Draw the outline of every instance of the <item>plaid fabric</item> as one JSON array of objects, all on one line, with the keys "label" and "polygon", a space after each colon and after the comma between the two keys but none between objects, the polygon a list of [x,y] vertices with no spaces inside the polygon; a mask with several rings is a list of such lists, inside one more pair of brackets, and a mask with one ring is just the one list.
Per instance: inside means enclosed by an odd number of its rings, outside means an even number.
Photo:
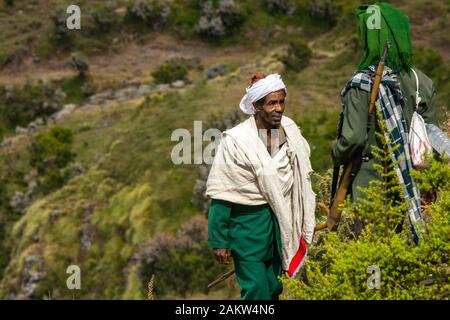
[{"label": "plaid fabric", "polygon": [[[403,98],[396,74],[390,68],[385,67],[380,85],[376,104],[385,121],[387,131],[385,134],[389,142],[389,148],[392,154],[392,162],[398,162],[395,168],[400,185],[403,186],[403,191],[404,200],[408,205],[408,216],[413,236],[413,240],[417,243],[423,228],[423,222],[421,212],[419,191],[416,186],[415,182],[410,173],[413,169],[413,165],[411,159],[411,152],[406,124],[400,103]],[[351,88],[358,88],[370,93],[372,85],[370,74],[377,72],[374,66],[370,66],[368,70],[361,71],[355,74],[353,78],[347,83],[341,94],[342,98]],[[400,146],[395,150],[393,150],[396,145]]]}]

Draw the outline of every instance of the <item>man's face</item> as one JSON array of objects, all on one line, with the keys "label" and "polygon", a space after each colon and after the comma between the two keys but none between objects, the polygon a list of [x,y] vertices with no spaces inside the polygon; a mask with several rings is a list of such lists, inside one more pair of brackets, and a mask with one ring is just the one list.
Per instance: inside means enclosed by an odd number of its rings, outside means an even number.
[{"label": "man's face", "polygon": [[261,118],[261,120],[272,127],[279,128],[281,124],[281,120],[285,107],[285,97],[286,95],[284,90],[280,90],[269,94],[265,97],[265,102],[263,106],[255,106]]}]

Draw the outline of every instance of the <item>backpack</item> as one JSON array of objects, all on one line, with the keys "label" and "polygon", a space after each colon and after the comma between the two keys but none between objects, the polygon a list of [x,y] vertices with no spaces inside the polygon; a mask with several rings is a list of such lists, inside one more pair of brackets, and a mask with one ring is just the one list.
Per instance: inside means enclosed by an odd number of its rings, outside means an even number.
[{"label": "backpack", "polygon": [[414,69],[411,68],[414,74],[416,81],[416,100],[414,112],[412,117],[410,129],[409,134],[409,140],[411,151],[411,157],[414,167],[419,168],[426,166],[426,162],[425,159],[427,154],[430,155],[432,154],[432,148],[428,137],[426,128],[425,123],[422,117],[418,112],[418,107],[421,100],[419,93],[419,82],[417,74]]}]

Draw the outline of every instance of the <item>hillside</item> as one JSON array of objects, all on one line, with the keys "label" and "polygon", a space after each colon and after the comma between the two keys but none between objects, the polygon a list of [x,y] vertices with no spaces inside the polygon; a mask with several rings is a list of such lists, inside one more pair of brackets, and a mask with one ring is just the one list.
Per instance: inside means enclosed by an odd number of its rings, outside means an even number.
[{"label": "hillside", "polygon": [[[0,299],[147,299],[147,283],[154,274],[156,299],[185,298],[235,298],[240,295],[233,279],[209,291],[205,286],[226,269],[216,264],[206,243],[207,228],[205,210],[207,204],[201,193],[207,169],[204,165],[174,165],[171,159],[171,151],[178,141],[170,141],[173,130],[184,128],[194,134],[194,121],[202,121],[202,132],[212,127],[224,129],[242,118],[237,107],[249,78],[257,71],[282,73],[289,91],[286,114],[298,122],[312,149],[312,165],[317,172],[323,173],[331,167],[328,145],[334,138],[340,104],[339,92],[354,70],[359,58],[359,47],[353,11],[358,2],[320,1],[316,8],[313,1],[283,1],[296,5],[294,13],[281,6],[269,6],[280,1],[241,1],[231,11],[234,24],[221,35],[198,33],[198,22],[206,13],[201,1],[162,1],[163,8],[154,9],[161,21],[158,25],[139,20],[139,15],[129,17],[130,8],[136,1],[112,1],[107,8],[103,1],[78,1],[83,12],[89,12],[86,28],[55,41],[58,26],[48,14],[65,5],[64,1],[35,0],[0,3],[0,44],[0,81],[3,97],[12,92],[15,105],[32,104],[49,90],[49,101],[56,104],[54,118],[43,112],[41,122],[24,111],[20,118],[0,116],[0,211]],[[417,65],[433,78],[438,88],[437,106],[442,124],[448,119],[450,91],[448,77],[450,59],[448,7],[444,1],[419,1],[391,1],[410,15]],[[288,54],[292,39],[303,39],[311,50],[310,61],[300,71],[287,67],[282,61]],[[182,66],[188,71],[183,81],[160,84],[152,73],[167,61]],[[66,288],[68,265],[78,265],[81,270],[81,289],[74,292]],[[80,53],[89,66],[87,76],[81,77],[78,69],[70,68],[66,63],[72,53]],[[53,90],[63,90],[65,96],[59,100]],[[38,84],[43,78],[53,89]],[[98,12],[103,19],[95,19],[91,12]],[[65,131],[70,138],[57,140]],[[171,10],[166,19],[164,13],[165,6]]]}]

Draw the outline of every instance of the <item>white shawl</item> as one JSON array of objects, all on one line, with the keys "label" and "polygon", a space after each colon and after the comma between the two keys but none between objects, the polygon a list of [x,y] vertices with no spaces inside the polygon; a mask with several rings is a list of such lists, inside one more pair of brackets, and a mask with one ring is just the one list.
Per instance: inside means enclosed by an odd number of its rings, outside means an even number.
[{"label": "white shawl", "polygon": [[282,183],[276,171],[277,166],[258,135],[255,119],[252,115],[245,121],[231,129],[223,132],[221,140],[208,178],[206,195],[214,199],[224,200],[245,205],[257,205],[269,203],[277,218],[280,228],[282,248],[282,264],[284,271],[288,269],[293,258],[299,249],[301,236],[308,244],[312,241],[315,223],[315,194],[312,189],[310,177],[312,170],[310,162],[310,148],[294,121],[283,115],[281,124],[285,131],[288,143],[294,151],[290,156],[293,172],[294,181],[290,199],[284,199]]}]

